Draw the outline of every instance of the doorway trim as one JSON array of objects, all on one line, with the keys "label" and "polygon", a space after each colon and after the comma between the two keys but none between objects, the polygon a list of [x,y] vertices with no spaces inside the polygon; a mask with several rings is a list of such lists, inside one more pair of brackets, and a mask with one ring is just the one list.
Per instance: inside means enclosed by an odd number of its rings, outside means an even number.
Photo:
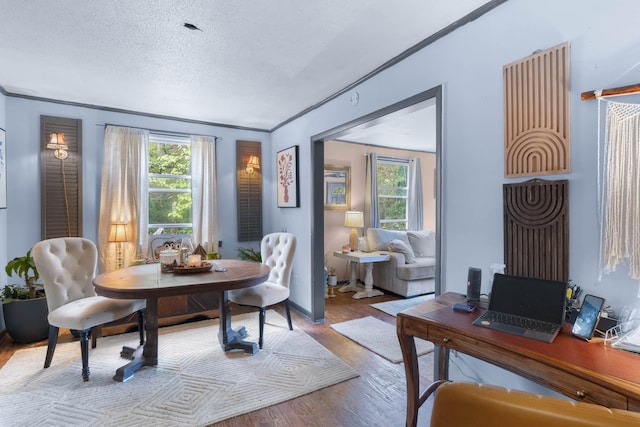
[{"label": "doorway trim", "polygon": [[401,110],[434,98],[436,111],[436,183],[436,253],[435,276],[435,294],[439,295],[441,291],[442,267],[443,263],[442,256],[442,179],[443,175],[442,166],[442,100],[443,86],[439,85],[376,111],[318,134],[311,137],[312,191],[313,204],[311,225],[312,245],[311,251],[312,259],[312,296],[311,319],[315,321],[323,321],[325,316],[324,282],[324,213],[323,200],[324,142],[334,139],[338,139],[352,128],[373,121],[397,111]]}]

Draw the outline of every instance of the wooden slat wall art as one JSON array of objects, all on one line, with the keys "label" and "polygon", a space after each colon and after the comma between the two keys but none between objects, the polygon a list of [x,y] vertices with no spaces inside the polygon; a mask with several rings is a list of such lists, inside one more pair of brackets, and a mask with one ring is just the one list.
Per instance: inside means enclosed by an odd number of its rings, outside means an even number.
[{"label": "wooden slat wall art", "polygon": [[555,47],[534,54],[524,59],[504,66],[504,111],[505,128],[504,132],[505,156],[505,177],[535,176],[570,172],[570,149],[569,46],[567,42]]},{"label": "wooden slat wall art", "polygon": [[568,180],[550,181],[535,179],[527,182],[503,185],[504,209],[504,257],[507,273],[514,275],[563,281],[569,281],[569,213]]},{"label": "wooden slat wall art", "polygon": [[236,140],[237,180],[237,233],[239,242],[252,241],[259,241],[263,238],[262,223],[262,168],[254,170],[252,174],[246,173],[246,167],[250,156],[257,156],[262,167],[261,148],[261,143],[254,141],[244,141]]},{"label": "wooden slat wall art", "polygon": [[[41,120],[41,232],[42,239],[46,239],[58,237],[82,237],[82,121],[78,119],[62,118],[42,115]],[[67,147],[68,157],[62,161],[54,157],[54,150],[47,148],[51,133],[63,133]]]}]

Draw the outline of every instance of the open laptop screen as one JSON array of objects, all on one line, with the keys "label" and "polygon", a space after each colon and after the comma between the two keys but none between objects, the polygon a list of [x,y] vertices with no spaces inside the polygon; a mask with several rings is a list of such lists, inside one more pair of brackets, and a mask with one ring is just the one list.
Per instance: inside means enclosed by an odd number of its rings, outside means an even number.
[{"label": "open laptop screen", "polygon": [[557,324],[563,324],[566,298],[567,283],[565,282],[499,274],[495,274],[493,282],[489,306],[489,310],[506,313]]}]

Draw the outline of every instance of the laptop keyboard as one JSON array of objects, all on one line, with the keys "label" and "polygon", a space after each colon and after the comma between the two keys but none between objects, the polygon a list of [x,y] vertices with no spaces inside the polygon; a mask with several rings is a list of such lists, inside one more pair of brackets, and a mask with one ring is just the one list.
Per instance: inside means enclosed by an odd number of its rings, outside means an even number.
[{"label": "laptop keyboard", "polygon": [[546,333],[554,333],[557,326],[556,324],[546,322],[498,312],[489,311],[485,314],[484,319],[490,321],[523,328],[529,330]]}]

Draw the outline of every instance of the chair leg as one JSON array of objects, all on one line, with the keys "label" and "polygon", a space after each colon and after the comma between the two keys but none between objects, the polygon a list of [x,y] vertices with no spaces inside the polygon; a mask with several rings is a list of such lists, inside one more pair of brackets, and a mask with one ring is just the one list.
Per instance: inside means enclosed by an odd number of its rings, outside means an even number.
[{"label": "chair leg", "polygon": [[265,307],[261,307],[260,309],[259,316],[259,348],[262,349],[263,345],[264,326],[266,309]]},{"label": "chair leg", "polygon": [[82,377],[85,382],[89,380],[90,370],[89,371],[88,361],[89,353],[88,342],[90,331],[90,329],[86,329],[80,332],[80,340],[82,363]]},{"label": "chair leg", "polygon": [[145,342],[144,337],[144,318],[145,310],[143,309],[138,311],[138,322],[140,341],[140,345],[144,345]]},{"label": "chair leg", "polygon": [[91,328],[90,334],[91,338],[91,348],[96,348],[97,344],[97,338],[102,336],[101,335],[102,328],[100,324],[100,326],[96,326]]},{"label": "chair leg", "polygon": [[59,328],[52,325],[49,325],[48,345],[45,360],[44,368],[48,368],[50,366],[55,349],[57,343]]},{"label": "chair leg", "polygon": [[284,302],[284,305],[286,313],[288,324],[290,330],[293,330],[291,317],[290,312],[289,300],[287,298]]}]

